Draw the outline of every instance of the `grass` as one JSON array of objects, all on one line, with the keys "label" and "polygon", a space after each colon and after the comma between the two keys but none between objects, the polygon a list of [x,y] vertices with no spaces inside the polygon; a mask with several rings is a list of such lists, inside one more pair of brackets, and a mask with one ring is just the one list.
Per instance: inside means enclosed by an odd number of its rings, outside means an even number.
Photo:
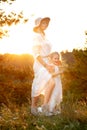
[{"label": "grass", "polygon": [[83,103],[76,103],[68,102],[69,101],[62,103],[62,113],[58,115],[49,117],[43,116],[33,116],[30,112],[30,105],[26,104],[21,106],[22,107],[14,105],[14,109],[12,110],[8,108],[4,105],[0,108],[0,130],[87,130],[87,105]]}]

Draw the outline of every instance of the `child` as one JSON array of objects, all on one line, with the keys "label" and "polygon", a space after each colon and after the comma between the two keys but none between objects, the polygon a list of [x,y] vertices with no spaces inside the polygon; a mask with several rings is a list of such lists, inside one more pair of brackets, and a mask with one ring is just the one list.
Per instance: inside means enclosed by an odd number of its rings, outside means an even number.
[{"label": "child", "polygon": [[[38,109],[38,111],[43,113],[47,116],[50,116],[55,115],[60,113],[60,111],[58,111],[60,108],[60,104],[62,100],[62,87],[60,75],[61,74],[64,72],[59,69],[60,68],[62,64],[61,65],[60,57],[58,52],[55,52],[51,53],[48,57],[49,65],[51,65],[51,68],[50,72],[52,76],[52,78],[53,78],[55,82],[55,86],[51,93],[52,93],[50,97],[49,96],[49,101],[47,105],[47,108],[44,108],[43,106],[42,111],[40,106]],[[45,93],[48,93],[48,91],[45,91],[44,96],[45,98]],[[56,109],[58,105],[58,110],[56,110]],[[51,91],[50,88],[49,90]],[[48,87],[49,89],[49,86]]]},{"label": "child", "polygon": [[62,100],[62,86],[60,74],[64,73],[62,72],[64,71],[60,70],[61,66],[62,65],[60,60],[60,56],[58,52],[54,52],[50,54],[49,57],[49,62],[53,67],[53,68],[50,73],[51,73],[55,81],[55,87],[52,93],[51,97],[49,101],[49,112],[55,114],[61,113],[59,112],[61,111],[56,111],[55,107],[56,108],[57,105],[60,110],[60,104]]},{"label": "child", "polygon": [[[62,64],[60,60],[60,56],[58,52],[54,52],[50,54],[49,57],[49,63],[53,66],[50,72],[51,73],[53,77],[55,77],[63,73],[63,71],[59,69],[62,68]],[[57,70],[56,72],[56,67],[58,69],[59,68],[58,72]]]}]

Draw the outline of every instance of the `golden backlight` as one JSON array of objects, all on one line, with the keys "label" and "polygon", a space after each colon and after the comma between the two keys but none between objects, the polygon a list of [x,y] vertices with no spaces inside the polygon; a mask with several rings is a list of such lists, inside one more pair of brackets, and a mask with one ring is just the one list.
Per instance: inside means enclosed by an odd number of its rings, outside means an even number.
[{"label": "golden backlight", "polygon": [[8,53],[17,54],[32,53],[32,30],[30,29],[30,25],[22,23],[21,23],[17,25],[13,25],[10,27],[8,27],[9,32],[9,36],[8,37],[4,37],[1,41],[2,46],[1,44],[0,47],[1,45],[0,49],[1,47],[0,52],[3,53]]},{"label": "golden backlight", "polygon": [[[69,0],[65,1],[61,0],[62,1],[46,0],[37,0],[37,3],[36,0],[17,0],[19,1],[15,1],[14,4],[6,6],[8,5],[6,4],[0,5],[0,9],[2,6],[8,15],[11,11],[18,13],[22,11],[25,17],[29,18],[29,20],[26,24],[22,23],[15,25],[10,26],[5,28],[8,29],[9,33],[9,36],[2,39],[0,39],[0,53],[14,53],[19,54],[28,53],[32,53],[32,30],[33,26],[32,26],[34,21],[34,17],[31,17],[33,13],[35,17],[42,17],[47,16],[51,18],[51,20],[49,28],[48,27],[47,31],[48,41],[49,39],[52,44],[53,48],[53,50],[58,51],[68,50],[71,51],[74,49],[72,48],[76,48],[80,49],[84,47],[85,39],[84,31],[87,30],[87,19],[86,15],[87,9],[86,4],[86,0],[84,2],[80,0],[78,5],[78,0],[77,1],[75,0],[71,1]],[[33,19],[33,22],[30,22],[30,19]],[[53,7],[54,4],[54,9]],[[77,8],[78,6],[78,10]]]}]

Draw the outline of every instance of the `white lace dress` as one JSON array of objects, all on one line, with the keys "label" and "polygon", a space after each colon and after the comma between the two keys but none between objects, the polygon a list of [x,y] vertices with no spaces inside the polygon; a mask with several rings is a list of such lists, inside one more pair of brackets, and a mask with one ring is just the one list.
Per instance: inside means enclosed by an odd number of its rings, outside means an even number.
[{"label": "white lace dress", "polygon": [[[55,108],[57,104],[59,106],[62,100],[62,89],[61,76],[59,75],[55,77],[54,78],[55,82],[55,86],[53,91],[49,102],[49,107],[51,113]],[[55,66],[54,64],[55,70],[55,72],[58,73],[59,71],[59,70],[58,66]]]},{"label": "white lace dress", "polygon": [[46,85],[48,81],[49,81],[52,76],[51,75],[43,65],[39,63],[37,59],[36,59],[38,55],[42,56],[44,61],[47,62],[48,62],[46,56],[48,56],[51,51],[51,44],[49,42],[44,36],[37,33],[35,33],[33,41],[33,47],[32,51],[33,49],[34,61],[33,69],[34,71],[34,77],[32,85],[32,91],[31,96],[34,97],[38,96],[45,91],[46,87],[49,87]]}]

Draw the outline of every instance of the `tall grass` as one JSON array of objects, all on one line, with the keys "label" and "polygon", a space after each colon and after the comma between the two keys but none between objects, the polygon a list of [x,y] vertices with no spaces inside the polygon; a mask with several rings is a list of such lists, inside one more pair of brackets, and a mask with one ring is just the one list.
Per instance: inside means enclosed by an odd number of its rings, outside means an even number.
[{"label": "tall grass", "polygon": [[1,56],[0,59],[1,59],[0,66],[0,130],[87,130],[87,102],[84,100],[78,100],[80,99],[76,93],[75,93],[69,89],[70,85],[71,79],[69,81],[70,76],[70,74],[68,78],[64,78],[67,76],[67,73],[64,74],[62,78],[63,88],[63,101],[61,104],[61,108],[62,108],[61,112],[62,113],[55,116],[48,117],[44,116],[34,116],[30,113],[31,99],[31,86],[33,78],[33,70],[32,68],[33,60],[31,56],[30,57],[26,55],[26,56],[23,55],[22,57],[13,55],[14,56],[8,55]]},{"label": "tall grass", "polygon": [[82,103],[77,104],[77,103],[66,101],[68,102],[62,102],[62,110],[61,114],[54,116],[49,117],[43,116],[33,116],[30,112],[30,104],[22,104],[22,106],[21,107],[16,105],[14,105],[14,108],[12,112],[7,106],[3,105],[0,109],[0,130],[87,130],[87,106],[83,105],[85,104],[82,105]]}]

